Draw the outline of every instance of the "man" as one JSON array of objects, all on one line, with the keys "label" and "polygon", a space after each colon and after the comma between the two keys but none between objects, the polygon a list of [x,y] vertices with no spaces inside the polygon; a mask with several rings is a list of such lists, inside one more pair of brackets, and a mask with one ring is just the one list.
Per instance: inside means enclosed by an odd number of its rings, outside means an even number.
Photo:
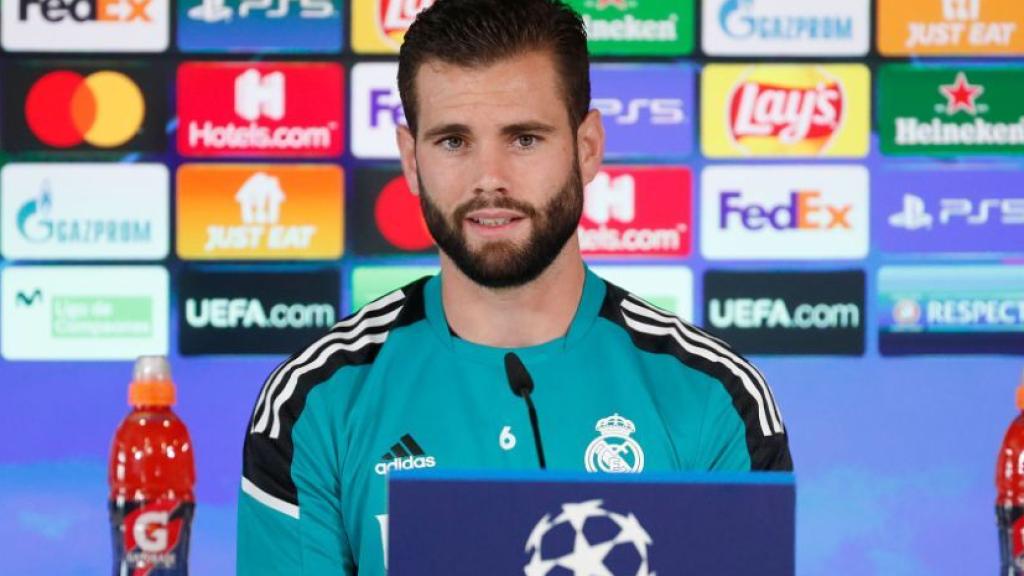
[{"label": "man", "polygon": [[239,509],[238,574],[383,574],[387,542],[386,476],[390,470],[414,468],[537,469],[538,459],[525,404],[510,391],[504,364],[505,353],[515,352],[531,375],[548,468],[603,473],[678,470],[789,470],[792,466],[784,427],[770,390],[757,370],[720,341],[599,279],[584,267],[575,231],[582,212],[583,188],[601,168],[605,137],[598,112],[589,110],[589,67],[582,21],[558,0],[439,0],[410,27],[400,54],[399,85],[409,126],[398,130],[403,170],[412,190],[419,195],[428,226],[440,249],[441,275],[415,282],[364,307],[272,372],[258,398],[246,439]]}]

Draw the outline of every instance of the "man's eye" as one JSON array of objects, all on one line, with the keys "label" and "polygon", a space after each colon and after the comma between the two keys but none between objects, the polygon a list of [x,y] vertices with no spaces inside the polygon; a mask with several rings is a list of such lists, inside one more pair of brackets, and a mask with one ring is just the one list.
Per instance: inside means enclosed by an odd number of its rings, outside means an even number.
[{"label": "man's eye", "polygon": [[517,137],[517,144],[521,147],[528,148],[534,146],[537,142],[537,137],[533,135],[521,135]]},{"label": "man's eye", "polygon": [[442,139],[440,143],[443,148],[450,151],[458,150],[464,146],[464,141],[462,138],[455,136],[451,136]]}]

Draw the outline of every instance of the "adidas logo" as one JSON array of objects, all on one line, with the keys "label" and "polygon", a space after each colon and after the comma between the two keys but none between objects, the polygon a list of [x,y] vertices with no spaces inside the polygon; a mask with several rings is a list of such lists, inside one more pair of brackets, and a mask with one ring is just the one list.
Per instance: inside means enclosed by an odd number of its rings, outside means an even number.
[{"label": "adidas logo", "polygon": [[431,456],[426,456],[424,451],[408,433],[401,437],[399,442],[393,445],[388,452],[382,456],[382,462],[375,465],[375,472],[379,475],[384,475],[393,470],[408,470],[426,468],[432,468],[436,466],[435,458]]}]

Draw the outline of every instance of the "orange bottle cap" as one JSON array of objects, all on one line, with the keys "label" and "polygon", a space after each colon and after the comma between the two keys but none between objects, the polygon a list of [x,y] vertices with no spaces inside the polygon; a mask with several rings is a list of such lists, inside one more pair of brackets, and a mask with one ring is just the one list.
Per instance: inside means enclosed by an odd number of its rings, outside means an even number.
[{"label": "orange bottle cap", "polygon": [[170,368],[165,356],[142,356],[137,359],[134,368],[134,378],[129,387],[128,403],[133,406],[172,406],[176,400],[176,391],[170,376]]},{"label": "orange bottle cap", "polygon": [[173,383],[169,380],[155,380],[151,381],[133,381],[129,388],[129,404],[133,406],[172,406],[176,400],[176,391]]}]

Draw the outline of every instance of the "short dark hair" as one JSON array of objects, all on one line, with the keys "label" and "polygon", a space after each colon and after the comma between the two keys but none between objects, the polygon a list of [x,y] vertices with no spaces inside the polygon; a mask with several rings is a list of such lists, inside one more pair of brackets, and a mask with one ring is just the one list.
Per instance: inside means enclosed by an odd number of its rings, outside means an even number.
[{"label": "short dark hair", "polygon": [[534,50],[548,50],[554,58],[568,112],[571,127],[576,130],[590,108],[590,80],[585,28],[581,17],[561,0],[437,0],[433,5],[420,13],[405,35],[399,56],[398,85],[408,125],[415,137],[418,112],[415,85],[415,77],[420,67],[430,59],[465,67],[487,66],[501,60]]}]

